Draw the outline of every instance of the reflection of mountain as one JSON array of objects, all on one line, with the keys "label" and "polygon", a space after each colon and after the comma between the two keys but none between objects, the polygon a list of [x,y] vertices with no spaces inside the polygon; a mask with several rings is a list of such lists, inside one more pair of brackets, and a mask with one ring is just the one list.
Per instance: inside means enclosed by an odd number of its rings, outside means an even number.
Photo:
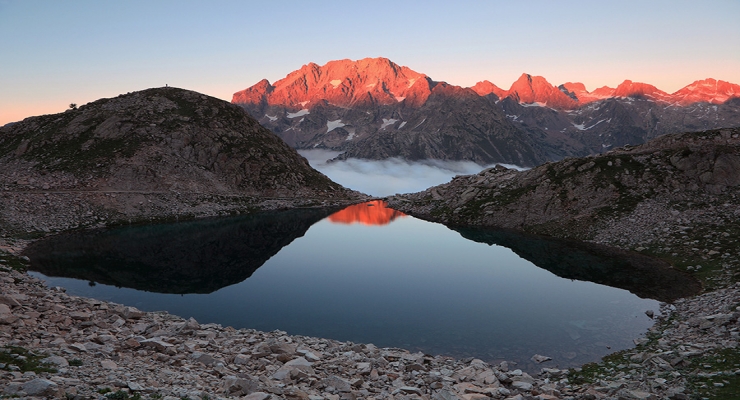
[{"label": "reflection of mountain", "polygon": [[397,218],[407,216],[404,213],[387,207],[387,203],[381,200],[375,200],[369,202],[353,205],[335,213],[328,217],[329,221],[333,223],[343,223],[345,224],[360,223],[367,225],[386,225]]},{"label": "reflection of mountain", "polygon": [[700,283],[689,275],[674,269],[662,261],[638,254],[599,245],[526,235],[510,231],[457,227],[453,228],[467,239],[483,243],[505,246],[526,260],[563,278],[587,281],[627,290],[640,297],[667,302],[698,293],[701,289]]},{"label": "reflection of mountain", "polygon": [[243,281],[275,254],[298,237],[303,236],[309,227],[329,214],[332,210],[320,209],[306,209],[266,213],[243,217],[213,219],[167,224],[126,227],[117,229],[67,234],[34,243],[24,252],[31,259],[32,269],[49,276],[69,277],[140,290],[163,293],[210,293],[223,287]]}]

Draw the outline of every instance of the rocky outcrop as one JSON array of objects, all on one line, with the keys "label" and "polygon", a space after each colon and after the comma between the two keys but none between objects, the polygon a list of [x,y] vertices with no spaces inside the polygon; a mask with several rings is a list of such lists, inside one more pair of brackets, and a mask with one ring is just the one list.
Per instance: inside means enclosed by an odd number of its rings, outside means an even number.
[{"label": "rocky outcrop", "polygon": [[622,214],[633,211],[640,203],[662,197],[675,201],[689,201],[695,196],[709,195],[733,197],[740,184],[740,128],[706,132],[667,135],[641,146],[614,150],[602,155],[584,158],[568,159],[555,163],[550,163],[525,171],[518,171],[499,166],[485,170],[477,175],[457,177],[450,182],[419,193],[393,197],[389,202],[392,207],[443,222],[453,224],[486,225],[522,229],[543,228],[554,222],[560,227],[577,224],[581,221],[599,219],[601,215]]},{"label": "rocky outcrop", "polygon": [[239,108],[226,102],[191,91],[166,87],[146,90],[96,101],[60,114],[32,117],[0,129],[0,218],[2,229],[20,231],[49,231],[96,225],[100,221],[123,221],[196,215],[215,215],[258,208],[280,207],[280,203],[320,204],[330,199],[347,203],[363,197],[340,186],[309,166],[307,161]]}]

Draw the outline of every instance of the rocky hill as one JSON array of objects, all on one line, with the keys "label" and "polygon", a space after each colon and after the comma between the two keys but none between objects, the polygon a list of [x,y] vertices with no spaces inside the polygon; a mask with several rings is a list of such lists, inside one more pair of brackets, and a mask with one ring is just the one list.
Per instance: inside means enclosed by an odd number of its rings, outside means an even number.
[{"label": "rocky hill", "polygon": [[557,86],[549,83],[544,77],[524,74],[506,90],[488,81],[483,81],[468,89],[433,80],[426,75],[398,65],[385,58],[332,61],[322,66],[311,63],[272,84],[264,80],[249,88],[234,94],[232,102],[243,107],[264,125],[294,147],[302,149],[320,148],[344,151],[339,159],[354,158],[377,159],[400,157],[410,160],[427,159],[469,160],[484,164],[496,162],[532,166],[566,157],[596,154],[629,144],[636,145],[667,133],[723,128],[740,126],[740,85],[710,78],[692,83],[671,95],[649,84],[626,80],[615,88],[605,86],[589,92],[582,83],[570,82]]},{"label": "rocky hill", "polygon": [[[671,261],[676,260],[681,268],[694,269],[701,264],[705,271],[723,272],[725,265],[739,259],[732,239],[740,236],[736,221],[740,214],[740,128],[691,133],[665,135],[642,146],[616,149],[601,155],[583,158],[570,158],[554,163],[548,163],[526,171],[516,171],[499,166],[485,170],[476,175],[455,177],[451,182],[418,193],[388,198],[390,207],[421,218],[457,226],[482,226],[506,228],[558,237],[585,240],[648,253]],[[718,284],[724,280],[717,276]]]},{"label": "rocky hill", "polygon": [[166,87],[131,93],[108,99],[102,99],[59,114],[33,117],[0,129],[0,228],[10,231],[49,231],[119,222],[201,215],[214,215],[264,208],[356,200],[363,197],[342,187],[311,168],[306,160],[238,107],[223,101],[188,90]]}]

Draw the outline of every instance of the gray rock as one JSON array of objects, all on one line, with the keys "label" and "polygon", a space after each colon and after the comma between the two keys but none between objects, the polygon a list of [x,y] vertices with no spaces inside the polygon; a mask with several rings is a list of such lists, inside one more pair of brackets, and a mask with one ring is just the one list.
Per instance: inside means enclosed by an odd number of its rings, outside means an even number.
[{"label": "gray rock", "polygon": [[[21,306],[21,303],[16,299],[8,295],[4,294],[0,294],[0,305],[6,305],[12,307],[16,307]],[[4,313],[1,310],[0,313]]]},{"label": "gray rock", "polygon": [[322,380],[322,384],[326,387],[330,387],[328,386],[334,387],[337,391],[342,392],[351,392],[351,387],[350,383],[335,375],[332,375]]},{"label": "gray rock", "polygon": [[270,394],[263,392],[255,392],[243,397],[243,400],[266,400],[270,398],[271,396]]},{"label": "gray rock", "polygon": [[237,354],[234,358],[233,362],[237,365],[244,365],[248,364],[250,359],[251,359],[248,355],[242,354]]},{"label": "gray rock", "polygon": [[285,366],[294,367],[310,367],[314,364],[307,360],[303,357],[298,357],[284,364]]},{"label": "gray rock", "polygon": [[212,356],[211,355],[200,352],[195,352],[191,354],[190,358],[199,362],[207,366],[212,366],[217,364],[221,361]]},{"label": "gray rock", "polygon": [[270,350],[273,354],[296,354],[296,346],[292,344],[278,341],[272,341],[274,342],[268,343]]},{"label": "gray rock", "polygon": [[516,381],[512,382],[511,386],[517,389],[525,391],[530,391],[534,388],[533,387],[532,383],[527,382],[523,381]]},{"label": "gray rock", "polygon": [[399,388],[392,392],[393,395],[401,393],[408,394],[415,394],[421,396],[423,393],[421,389],[415,387],[405,386],[404,386]]},{"label": "gray rock", "polygon": [[47,363],[54,364],[61,367],[68,367],[69,365],[68,360],[63,357],[59,356],[51,356],[41,360],[42,362]]},{"label": "gray rock", "polygon": [[[242,396],[257,393],[262,388],[258,381],[254,379],[240,378],[233,376],[229,376],[224,379],[221,388],[224,393],[231,396]],[[259,393],[257,396],[261,396]]]},{"label": "gray rock", "polygon": [[152,348],[159,352],[165,352],[169,349],[174,347],[173,345],[164,341],[160,338],[149,338],[151,339],[146,339],[139,341],[140,345],[147,347]]},{"label": "gray rock", "polygon": [[26,394],[30,396],[47,397],[54,397],[58,394],[59,388],[57,384],[49,380],[37,378],[30,381],[22,385],[22,389]]},{"label": "gray rock", "polygon": [[461,400],[461,398],[451,391],[446,389],[442,389],[437,391],[436,391],[432,394],[431,399],[434,400]]},{"label": "gray rock", "polygon": [[536,363],[542,363],[553,359],[550,357],[544,356],[537,354],[536,354],[530,358],[530,359]]}]

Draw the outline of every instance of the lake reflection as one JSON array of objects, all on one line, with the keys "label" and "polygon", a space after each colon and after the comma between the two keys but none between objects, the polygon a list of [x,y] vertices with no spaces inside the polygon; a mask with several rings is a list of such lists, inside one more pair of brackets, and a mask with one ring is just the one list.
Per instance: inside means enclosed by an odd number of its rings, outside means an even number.
[{"label": "lake reflection", "polygon": [[[69,235],[34,244],[27,252],[33,267],[46,275],[73,276],[78,279],[42,277],[51,285],[67,287],[68,292],[135,306],[143,310],[161,310],[207,322],[268,331],[278,329],[294,334],[332,338],[462,357],[477,357],[487,361],[512,360],[530,371],[542,366],[565,367],[597,360],[606,353],[626,348],[652,324],[643,311],[658,308],[658,301],[642,299],[624,290],[588,282],[563,279],[527,261],[508,248],[471,241],[444,226],[409,217],[376,203],[345,211],[306,227],[329,213],[304,210],[310,217],[301,218],[294,214],[266,214],[251,222],[249,217],[117,229],[84,236]],[[154,255],[154,245],[136,244],[137,239],[155,242],[160,254],[179,254],[173,260],[199,273],[192,274],[193,282],[209,282],[207,294],[161,294],[153,291],[176,293],[192,285],[177,265],[165,267],[168,257]],[[537,367],[528,359],[537,353],[554,359]],[[155,283],[168,288],[171,273],[178,289],[157,290]],[[100,283],[114,274],[119,288]],[[271,230],[272,221],[295,221]],[[228,269],[213,283],[204,278]],[[91,273],[85,277],[83,267],[89,265]],[[131,272],[126,274],[126,263],[131,263]]]}]

